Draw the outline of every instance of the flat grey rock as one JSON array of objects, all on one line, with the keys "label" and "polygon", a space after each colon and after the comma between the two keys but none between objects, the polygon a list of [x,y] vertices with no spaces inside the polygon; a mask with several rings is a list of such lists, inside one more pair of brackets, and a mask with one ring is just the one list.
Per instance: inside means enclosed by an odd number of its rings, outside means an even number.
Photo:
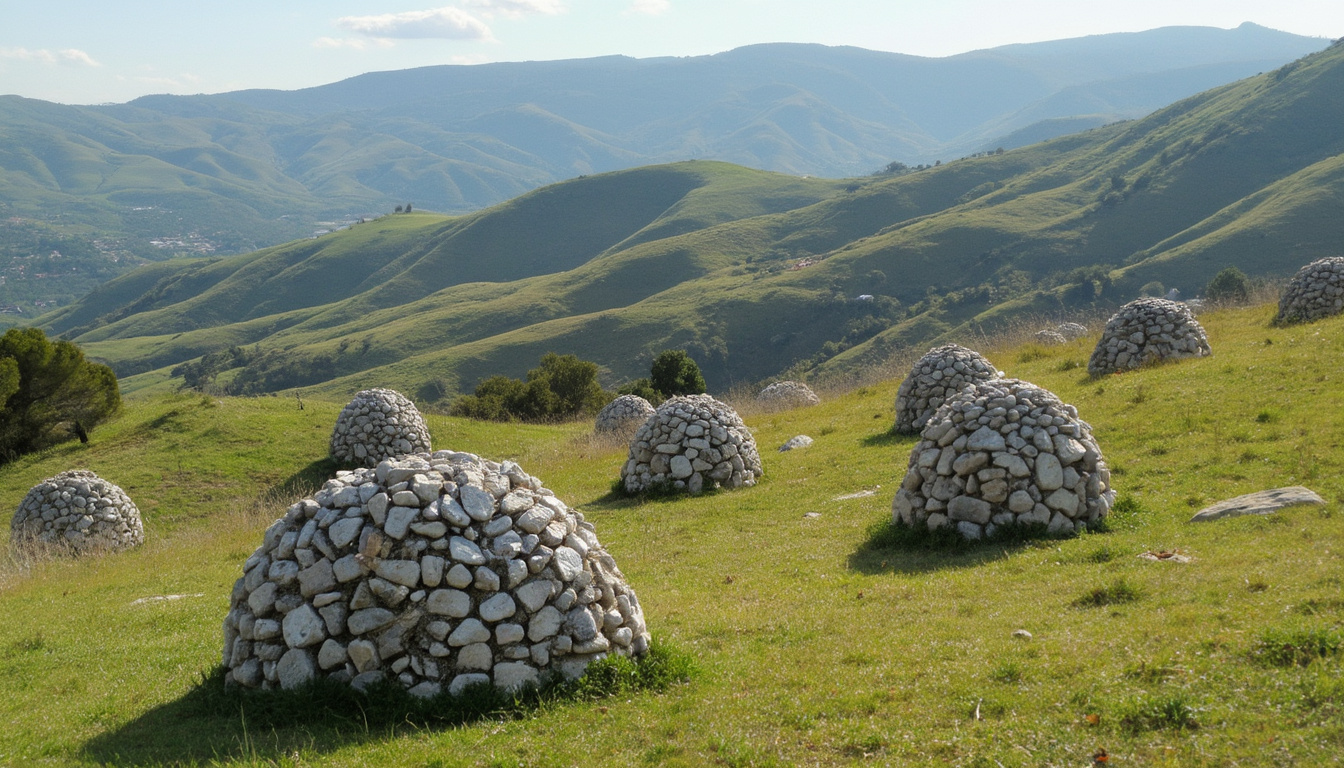
[{"label": "flat grey rock", "polygon": [[1294,486],[1257,492],[1240,496],[1217,503],[1200,511],[1191,518],[1191,522],[1206,521],[1246,515],[1261,515],[1270,514],[1289,507],[1306,505],[1317,506],[1325,506],[1325,500],[1313,491],[1301,486]]}]

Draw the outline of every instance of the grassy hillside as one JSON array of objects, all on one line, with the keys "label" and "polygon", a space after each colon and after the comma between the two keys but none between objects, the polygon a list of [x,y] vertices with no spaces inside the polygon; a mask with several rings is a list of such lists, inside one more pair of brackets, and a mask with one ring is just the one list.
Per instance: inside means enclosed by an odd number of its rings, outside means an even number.
[{"label": "grassy hillside", "polygon": [[[1006,47],[936,59],[842,47],[788,44],[758,45],[710,56],[633,59],[615,56],[584,60],[431,67],[366,75],[302,91],[245,91],[212,95],[143,97],[125,105],[69,106],[12,96],[0,97],[0,215],[104,244],[101,268],[114,275],[129,268],[115,250],[146,258],[246,252],[323,231],[411,202],[418,208],[457,214],[478,210],[566,178],[692,158],[720,160],[776,172],[834,177],[866,174],[894,160],[927,163],[1005,144],[1004,136],[1029,125],[1036,139],[1062,134],[1082,115],[1110,120],[1141,116],[1180,97],[1284,64],[1327,43],[1248,24],[1232,30],[1184,27]],[[91,287],[86,273],[68,279],[39,282],[35,300],[65,304]]]},{"label": "grassy hillside", "polygon": [[[830,765],[853,764],[993,766],[1084,765],[1100,747],[1123,765],[1332,764],[1344,732],[1344,603],[1339,598],[1344,532],[1344,409],[1336,363],[1344,354],[1344,317],[1293,328],[1271,327],[1272,305],[1203,313],[1214,356],[1090,381],[1083,372],[1096,334],[1063,347],[983,347],[998,368],[1054,390],[1092,425],[1123,500],[1106,531],[1060,541],[938,549],[900,543],[885,526],[914,439],[890,436],[897,378],[825,397],[822,406],[771,414],[742,410],[762,450],[766,475],[757,487],[709,496],[640,502],[608,495],[626,453],[620,446],[591,440],[587,423],[540,426],[483,424],[429,415],[435,445],[516,460],[585,513],[639,595],[654,633],[697,658],[700,674],[668,692],[552,706],[521,718],[493,717],[456,728],[367,726],[363,721],[330,720],[273,728],[252,714],[210,714],[194,705],[193,686],[216,662],[230,586],[274,515],[330,471],[322,456],[341,401],[134,395],[120,419],[94,433],[92,444],[62,446],[0,468],[0,493],[14,507],[29,486],[68,467],[88,467],[126,488],[145,514],[147,544],[137,551],[80,562],[46,561],[0,569],[0,756],[12,764],[403,765]],[[1206,504],[1244,492],[1303,483],[1328,499],[1328,507],[1192,525],[1186,519]],[[811,448],[780,454],[774,448],[800,432],[817,439]],[[1146,561],[1139,553],[1178,550],[1189,563]]]},{"label": "grassy hillside", "polygon": [[607,387],[645,374],[650,359],[665,347],[687,348],[717,389],[782,375],[850,379],[932,341],[1083,314],[1100,314],[1156,285],[1196,296],[1219,270],[1234,265],[1258,281],[1284,280],[1308,261],[1337,253],[1344,230],[1339,158],[1344,155],[1344,44],[1279,70],[1199,95],[1140,120],[916,171],[840,182],[769,175],[719,163],[691,162],[592,176],[544,188],[479,214],[449,219],[419,214],[389,217],[323,238],[215,261],[159,268],[144,295],[131,299],[151,278],[132,274],[42,322],[115,366],[128,389],[172,388],[172,366],[235,345],[249,350],[222,379],[234,393],[288,391],[342,398],[376,381],[443,401],[494,374],[521,376],[544,352],[573,353],[600,363]]}]

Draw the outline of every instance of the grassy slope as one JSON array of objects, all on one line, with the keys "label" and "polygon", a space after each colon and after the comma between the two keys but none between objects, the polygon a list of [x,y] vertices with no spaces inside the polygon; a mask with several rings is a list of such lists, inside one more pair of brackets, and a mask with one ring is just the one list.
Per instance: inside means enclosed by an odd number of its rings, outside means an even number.
[{"label": "grassy slope", "polygon": [[[763,450],[767,475],[757,488],[700,498],[638,503],[607,496],[624,450],[589,441],[587,425],[489,425],[429,416],[436,444],[519,461],[587,515],[640,594],[652,630],[698,658],[704,673],[671,693],[559,706],[520,721],[490,720],[453,729],[366,730],[357,723],[321,723],[278,731],[189,711],[182,696],[214,662],[229,586],[266,525],[299,486],[322,478],[327,435],[340,403],[273,398],[135,397],[119,420],[95,433],[91,446],[65,445],[0,469],[0,488],[14,506],[29,485],[70,466],[88,466],[125,487],[145,512],[148,544],[138,551],[81,563],[43,562],[25,574],[6,569],[0,595],[0,763],[212,764],[565,765],[596,761],[606,765],[831,765],[870,759],[893,765],[1080,765],[1100,746],[1130,765],[1325,764],[1344,746],[1344,689],[1340,656],[1282,668],[1256,663],[1249,654],[1269,632],[1301,629],[1339,632],[1344,614],[1339,595],[1344,537],[1344,410],[1336,363],[1344,354],[1344,317],[1289,329],[1271,328],[1272,306],[1204,314],[1215,356],[1091,381],[1081,373],[1095,337],[1056,348],[992,348],[985,351],[1006,372],[1053,389],[1093,425],[1122,495],[1136,500],[1142,511],[1115,519],[1112,532],[1026,546],[991,545],[958,552],[874,546],[870,535],[885,519],[913,440],[888,436],[896,379],[833,397],[814,409],[745,416]],[[1241,493],[1300,482],[1323,494],[1330,506],[1199,525],[1184,522],[1200,506]],[[1072,607],[1074,601],[1119,579],[1139,591],[1136,601],[1097,608]],[[1138,553],[1174,549],[1195,557],[1189,564],[1143,562]],[[799,432],[818,439],[809,449],[779,455],[775,447]],[[131,605],[138,597],[185,594],[180,600]],[[835,496],[875,488],[872,496],[837,502]],[[1197,729],[1164,727],[1189,715]],[[1010,637],[1020,627],[1034,634],[1028,642]]]},{"label": "grassy slope", "polygon": [[[112,323],[86,332],[57,323],[125,373],[156,370],[231,344],[258,344],[286,355],[265,365],[322,372],[277,378],[283,385],[342,397],[375,381],[408,389],[466,390],[491,374],[522,375],[543,352],[577,353],[608,368],[608,385],[645,374],[650,357],[670,345],[686,347],[716,387],[763,379],[834,354],[827,341],[854,345],[811,371],[817,377],[857,375],[901,351],[972,329],[1000,327],[1028,315],[1059,315],[1093,308],[1065,301],[1069,270],[1094,264],[1112,268],[1117,287],[1104,301],[1130,300],[1150,280],[1196,295],[1216,271],[1233,264],[1254,277],[1285,278],[1307,261],[1337,253],[1344,221],[1333,214],[1344,194],[1338,163],[1344,142],[1334,127],[1344,122],[1344,46],[1335,46],[1275,72],[1201,94],[1137,122],[1115,125],[1000,155],[968,159],[910,175],[840,184],[767,175],[719,164],[677,164],[602,175],[549,187],[478,215],[401,233],[374,247],[364,230],[221,262],[194,272],[222,275],[208,292],[170,291],[140,312],[107,304]],[[847,300],[859,293],[881,294],[902,303],[865,306]],[[923,302],[930,292],[973,291],[966,301]],[[378,268],[350,268],[366,250]],[[165,381],[162,369],[129,388]],[[804,257],[819,261],[806,269],[784,270]]]}]

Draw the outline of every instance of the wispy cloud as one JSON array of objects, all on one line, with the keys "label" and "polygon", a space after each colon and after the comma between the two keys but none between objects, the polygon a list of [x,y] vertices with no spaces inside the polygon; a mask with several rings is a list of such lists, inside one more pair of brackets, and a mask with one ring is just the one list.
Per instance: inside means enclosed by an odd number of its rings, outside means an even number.
[{"label": "wispy cloud", "polygon": [[530,15],[555,15],[565,12],[566,8],[562,0],[464,0],[464,4],[470,7],[479,9],[483,15],[491,16],[496,14],[510,18],[519,18]]},{"label": "wispy cloud", "polygon": [[[477,17],[459,8],[453,7],[443,7],[435,9],[369,16],[350,16],[338,18],[335,23],[339,27],[370,38],[395,39],[437,39],[490,41],[494,39],[489,27]],[[530,0],[496,0],[503,2],[527,2]]]},{"label": "wispy cloud", "polygon": [[659,15],[669,10],[671,6],[670,0],[633,0],[629,8],[629,13],[648,15]]},{"label": "wispy cloud", "polygon": [[0,47],[0,59],[37,62],[43,64],[59,64],[81,66],[97,67],[102,65],[85,52],[77,49],[64,49],[56,51],[45,49],[8,48]]}]

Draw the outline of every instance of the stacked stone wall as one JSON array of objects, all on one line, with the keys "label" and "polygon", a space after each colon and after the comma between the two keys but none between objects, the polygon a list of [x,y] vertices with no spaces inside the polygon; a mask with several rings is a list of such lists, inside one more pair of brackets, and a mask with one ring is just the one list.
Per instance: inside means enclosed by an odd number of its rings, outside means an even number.
[{"label": "stacked stone wall", "polygon": [[649,638],[637,597],[597,537],[594,526],[512,462],[494,463],[469,454],[443,451],[385,460],[375,467],[340,473],[312,497],[296,503],[265,532],[263,544],[244,564],[244,574],[234,586],[224,627],[223,661],[227,683],[252,688],[292,688],[318,676],[348,682],[359,688],[390,677],[416,695],[430,696],[484,682],[506,690],[544,682],[555,674],[572,679],[606,654],[639,655],[647,649]]}]

